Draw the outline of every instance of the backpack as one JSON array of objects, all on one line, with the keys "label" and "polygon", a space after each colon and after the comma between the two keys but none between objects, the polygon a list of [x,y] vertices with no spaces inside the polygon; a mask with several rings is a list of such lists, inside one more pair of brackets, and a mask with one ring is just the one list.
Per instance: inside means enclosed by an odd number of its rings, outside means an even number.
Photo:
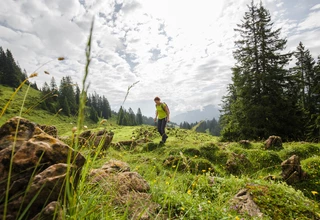
[{"label": "backpack", "polygon": [[164,111],[165,111],[164,103],[167,107],[169,115],[170,113],[170,111],[168,106],[164,101],[162,104],[161,102],[161,106]]}]

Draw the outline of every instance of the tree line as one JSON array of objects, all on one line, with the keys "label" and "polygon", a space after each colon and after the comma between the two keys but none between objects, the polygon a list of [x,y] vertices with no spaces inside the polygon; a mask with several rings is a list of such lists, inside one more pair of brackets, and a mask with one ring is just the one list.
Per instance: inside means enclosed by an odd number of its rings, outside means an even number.
[{"label": "tree line", "polygon": [[[319,141],[320,137],[320,58],[318,55],[317,61],[312,57],[309,50],[300,42],[295,51],[287,53],[283,52],[286,47],[287,40],[280,37],[280,33],[281,29],[275,29],[269,12],[261,3],[257,5],[253,2],[248,6],[248,10],[245,14],[242,21],[235,30],[239,34],[239,38],[235,42],[236,49],[232,52],[236,62],[232,70],[232,81],[227,88],[228,94],[223,97],[221,124],[223,128],[221,133],[224,140],[230,140],[251,139],[258,140],[265,139],[271,135],[280,135],[285,141],[296,140]],[[288,65],[290,61],[294,61],[294,66],[289,68]]]},{"label": "tree line", "polygon": [[21,83],[23,81],[28,78],[27,77],[26,72],[21,70],[20,66],[18,64],[15,60],[10,50],[8,48],[5,52],[1,46],[0,47],[0,84],[15,88],[17,88]]},{"label": "tree line", "polygon": [[117,122],[119,125],[130,126],[140,125],[144,124],[149,125],[155,125],[154,119],[151,117],[147,117],[143,115],[142,116],[141,110],[142,109],[138,108],[136,115],[133,110],[130,107],[127,112],[127,110],[121,106],[118,113],[117,118]]},{"label": "tree line", "polygon": [[179,127],[182,129],[193,129],[198,132],[205,133],[209,132],[208,133],[214,136],[220,136],[220,130],[221,130],[219,122],[214,118],[211,120],[205,120],[198,122],[193,123],[189,123],[185,121],[182,124],[181,122]]},{"label": "tree line", "polygon": [[[41,95],[40,99],[41,101],[40,106],[44,109],[50,111],[48,112],[57,113],[59,110],[63,114],[68,116],[73,115],[77,115],[79,107],[80,90],[77,84],[75,84],[70,76],[66,76],[61,79],[59,87],[57,85],[54,77],[52,77],[49,85],[45,82],[41,90]],[[90,118],[92,121],[97,122],[100,118],[109,119],[112,113],[111,108],[109,102],[105,96],[101,96],[96,93],[88,94],[86,101],[86,116]]]}]

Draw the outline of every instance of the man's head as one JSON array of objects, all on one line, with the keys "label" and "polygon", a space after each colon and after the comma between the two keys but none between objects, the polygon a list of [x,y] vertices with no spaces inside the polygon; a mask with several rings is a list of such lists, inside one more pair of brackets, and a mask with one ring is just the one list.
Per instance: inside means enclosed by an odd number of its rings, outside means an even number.
[{"label": "man's head", "polygon": [[160,102],[160,98],[159,97],[155,97],[154,100],[156,104],[159,104]]}]

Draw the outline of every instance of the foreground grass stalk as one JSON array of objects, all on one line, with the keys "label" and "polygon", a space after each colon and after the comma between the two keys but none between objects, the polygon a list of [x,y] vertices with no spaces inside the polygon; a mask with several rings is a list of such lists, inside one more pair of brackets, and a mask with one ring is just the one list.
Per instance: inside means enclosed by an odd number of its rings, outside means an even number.
[{"label": "foreground grass stalk", "polygon": [[[91,50],[92,36],[94,24],[94,18],[91,24],[90,32],[86,48],[86,62],[85,71],[82,83],[82,90],[80,95],[78,116],[77,125],[77,133],[73,147],[76,152],[80,150],[79,143],[79,138],[81,129],[84,123],[84,112],[86,103],[87,93],[89,86],[86,81],[89,73],[89,67],[91,60]],[[75,161],[71,161],[71,151],[68,156],[67,167],[65,192],[64,197],[64,207],[68,207],[68,214],[71,219],[78,219],[77,216],[79,206],[77,203],[78,199],[77,198],[75,186],[73,185],[73,181],[74,181],[78,171],[70,172],[71,167],[74,162]],[[74,154],[74,159],[78,158]],[[71,190],[70,186],[74,186]],[[82,173],[83,176],[87,176]]]}]

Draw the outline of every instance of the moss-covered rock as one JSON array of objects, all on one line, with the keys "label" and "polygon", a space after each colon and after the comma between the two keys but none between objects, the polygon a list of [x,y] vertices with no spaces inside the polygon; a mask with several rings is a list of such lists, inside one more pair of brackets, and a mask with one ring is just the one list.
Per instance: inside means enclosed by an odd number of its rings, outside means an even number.
[{"label": "moss-covered rock", "polygon": [[303,144],[295,144],[286,146],[283,150],[279,152],[279,155],[284,159],[291,157],[293,155],[298,155],[301,160],[314,156],[320,156],[320,147],[310,143],[305,143]]},{"label": "moss-covered rock", "polygon": [[260,185],[256,184],[247,184],[246,188],[248,189],[254,201],[258,206],[261,212],[269,219],[301,219],[305,220],[310,219],[319,219],[319,207],[314,201],[310,200],[304,196],[301,192],[294,189],[283,184]]},{"label": "moss-covered rock", "polygon": [[241,154],[231,153],[229,158],[226,164],[226,169],[230,174],[237,175],[245,174],[249,172],[252,168],[252,164],[244,154]]},{"label": "moss-covered rock", "polygon": [[263,169],[268,169],[272,170],[276,169],[280,169],[281,166],[280,165],[282,161],[280,157],[277,152],[253,149],[254,150],[250,150],[246,151],[247,156],[250,161],[252,165],[253,170],[255,171]]}]

